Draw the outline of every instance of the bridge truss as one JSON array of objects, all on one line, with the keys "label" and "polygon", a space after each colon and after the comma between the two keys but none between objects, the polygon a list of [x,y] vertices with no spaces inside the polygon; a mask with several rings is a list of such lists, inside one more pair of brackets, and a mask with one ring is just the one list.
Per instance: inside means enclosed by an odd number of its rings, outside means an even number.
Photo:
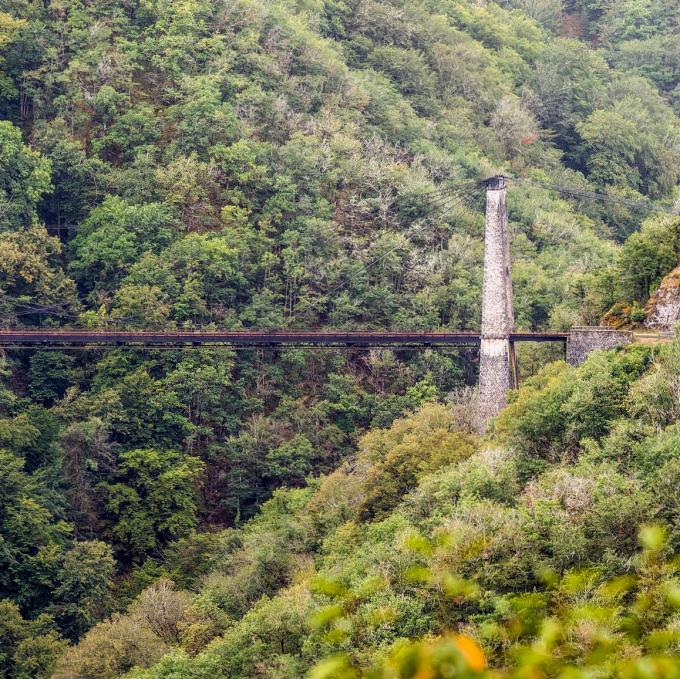
[{"label": "bridge truss", "polygon": [[[357,348],[388,347],[394,348],[467,347],[478,347],[481,342],[480,332],[468,331],[447,332],[409,331],[299,331],[295,330],[163,331],[125,331],[61,330],[0,330],[0,347],[11,348],[68,347],[93,347],[121,346],[134,347],[215,347],[224,346],[236,349],[302,347]],[[510,337],[511,342],[568,342],[569,332],[514,332]]]}]

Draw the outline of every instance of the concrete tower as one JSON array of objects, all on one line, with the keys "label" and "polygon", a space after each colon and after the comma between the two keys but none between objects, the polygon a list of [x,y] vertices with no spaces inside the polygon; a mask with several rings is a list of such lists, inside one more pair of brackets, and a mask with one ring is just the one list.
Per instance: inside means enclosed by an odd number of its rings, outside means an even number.
[{"label": "concrete tower", "polygon": [[486,216],[480,360],[479,395],[479,427],[482,432],[488,420],[495,416],[507,403],[507,391],[516,386],[516,365],[513,344],[509,338],[514,329],[514,321],[506,198],[506,181],[504,177],[498,176],[486,180]]}]

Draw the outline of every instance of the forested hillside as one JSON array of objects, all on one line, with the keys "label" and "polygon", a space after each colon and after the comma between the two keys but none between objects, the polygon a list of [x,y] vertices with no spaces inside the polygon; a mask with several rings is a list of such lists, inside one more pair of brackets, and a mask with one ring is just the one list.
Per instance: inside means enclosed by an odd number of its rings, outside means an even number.
[{"label": "forested hillside", "polygon": [[[277,491],[257,517],[243,528],[182,539],[166,552],[155,582],[133,602],[128,611],[94,627],[60,660],[54,679],[125,676],[131,679],[299,678],[324,657],[311,676],[320,678],[468,676],[460,661],[460,637],[430,642],[431,646],[410,646],[407,641],[456,629],[467,642],[462,648],[472,670],[480,670],[478,643],[491,666],[507,667],[512,676],[583,676],[676,677],[678,670],[680,606],[677,553],[680,532],[679,340],[656,355],[640,346],[618,354],[597,352],[579,370],[555,362],[528,380],[496,422],[491,436],[483,441],[464,430],[465,412],[432,402],[387,429],[375,429],[360,439],[356,458],[303,489]],[[135,665],[153,668],[125,673]]]},{"label": "forested hillside", "polygon": [[[0,0],[0,310],[3,327],[79,327],[108,329],[281,328],[476,329],[480,322],[483,196],[473,182],[495,173],[508,174],[515,315],[519,328],[540,329],[595,323],[616,303],[633,322],[664,275],[679,263],[680,219],[667,214],[677,208],[680,173],[679,8],[673,0],[422,0]],[[677,549],[678,347],[672,344],[658,356],[640,348],[595,357],[578,372],[554,362],[529,381],[486,440],[471,434],[469,401],[477,370],[475,354],[457,350],[392,352],[79,349],[5,351],[0,364],[0,678],[119,677],[140,664],[154,677],[300,677],[324,656],[340,651],[337,673],[382,663],[393,641],[465,627],[496,666],[506,664],[522,635],[486,638],[482,630],[507,623],[516,595],[537,590],[536,620],[552,608],[540,568],[560,578],[572,569],[592,566],[591,595],[602,578],[641,572],[640,597],[653,597],[643,563],[671,572],[662,559]],[[610,620],[640,615],[639,627],[612,658],[669,648],[679,624],[665,605],[648,613],[627,601],[582,600],[583,606],[617,606]],[[460,593],[406,575],[412,565],[460,580]],[[519,358],[526,379],[557,354],[529,348]],[[651,521],[665,526],[669,548],[656,530],[644,530],[645,556],[636,557],[638,529]],[[564,198],[555,185],[608,195],[608,201]],[[330,602],[330,637],[312,615]]]}]

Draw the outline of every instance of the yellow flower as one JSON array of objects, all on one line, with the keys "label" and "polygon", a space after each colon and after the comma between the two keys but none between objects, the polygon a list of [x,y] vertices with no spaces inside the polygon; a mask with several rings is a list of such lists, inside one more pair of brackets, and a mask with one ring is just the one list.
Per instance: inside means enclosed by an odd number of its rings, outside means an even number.
[{"label": "yellow flower", "polygon": [[434,676],[434,672],[430,664],[426,662],[420,664],[417,671],[415,675],[413,675],[413,679],[432,679]]},{"label": "yellow flower", "polygon": [[475,671],[480,672],[486,668],[486,660],[483,651],[476,641],[469,637],[464,635],[459,634],[450,637],[466,661],[469,667]]}]

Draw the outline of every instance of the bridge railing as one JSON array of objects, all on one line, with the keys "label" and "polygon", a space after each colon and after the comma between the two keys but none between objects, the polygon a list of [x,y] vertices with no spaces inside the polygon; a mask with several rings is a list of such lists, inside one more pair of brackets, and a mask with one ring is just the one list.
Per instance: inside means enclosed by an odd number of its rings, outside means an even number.
[{"label": "bridge railing", "polygon": [[[152,346],[156,345],[175,346],[183,345],[274,346],[284,345],[295,346],[407,346],[422,347],[449,346],[476,346],[480,344],[480,333],[475,331],[369,331],[247,330],[133,331],[79,330],[61,329],[57,330],[0,330],[0,346],[79,345],[131,345]],[[511,341],[566,342],[569,333],[520,332],[511,334]]]}]

